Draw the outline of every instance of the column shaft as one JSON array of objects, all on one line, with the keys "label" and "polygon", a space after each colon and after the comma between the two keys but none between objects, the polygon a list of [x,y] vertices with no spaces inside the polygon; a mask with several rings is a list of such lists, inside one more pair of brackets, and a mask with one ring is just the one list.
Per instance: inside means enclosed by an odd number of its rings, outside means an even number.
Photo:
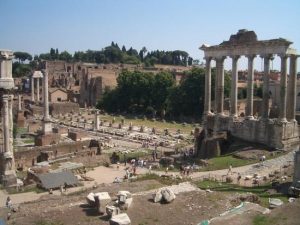
[{"label": "column shaft", "polygon": [[237,116],[238,112],[237,111],[237,91],[238,73],[238,62],[239,56],[233,56],[232,59],[232,74],[231,87],[231,91],[230,104],[231,102],[230,112],[231,116]]},{"label": "column shaft", "polygon": [[286,121],[287,105],[287,55],[282,55],[281,58],[281,71],[280,90],[280,110],[279,119],[284,122]]},{"label": "column shaft", "polygon": [[208,57],[206,59],[206,66],[205,83],[205,97],[204,110],[204,114],[209,115],[207,114],[211,113],[211,59],[212,58]]},{"label": "column shaft", "polygon": [[254,74],[254,61],[255,55],[249,55],[248,57],[247,55],[248,61],[248,66],[247,83],[247,100],[246,113],[246,117],[251,118],[253,118],[253,92]]},{"label": "column shaft", "polygon": [[31,99],[34,103],[35,100],[34,91],[34,79],[35,78],[31,77]]},{"label": "column shaft", "polygon": [[37,78],[37,102],[41,101],[40,100],[40,94],[39,96],[40,88],[40,78]]},{"label": "column shaft", "polygon": [[217,88],[216,92],[217,96],[217,113],[219,114],[223,114],[224,98],[224,61],[225,57],[221,57],[216,59],[217,75],[218,79],[217,80]]},{"label": "column shaft", "polygon": [[287,116],[288,120],[295,120],[296,102],[296,98],[297,92],[296,94],[297,86],[297,56],[295,55],[291,55],[290,60],[290,67],[289,86],[289,93],[288,98],[289,96],[288,107],[288,114]]},{"label": "column shaft", "polygon": [[263,57],[264,59],[264,71],[263,88],[263,92],[262,113],[262,118],[267,119],[269,116],[269,79],[270,67],[270,63],[271,55],[267,55]]},{"label": "column shaft", "polygon": [[2,110],[2,115],[3,133],[3,140],[4,152],[10,152],[10,137],[9,120],[10,122],[9,113],[9,108],[8,103],[9,105],[9,96],[7,95],[3,95],[2,98],[3,105]]},{"label": "column shaft", "polygon": [[44,84],[43,83],[44,89],[43,93],[44,95],[44,120],[47,121],[50,119],[49,114],[49,107],[48,90],[48,72],[46,71],[45,70],[43,78]]},{"label": "column shaft", "polygon": [[18,98],[18,111],[21,111],[22,109],[22,98],[21,100],[22,97],[19,93]]}]

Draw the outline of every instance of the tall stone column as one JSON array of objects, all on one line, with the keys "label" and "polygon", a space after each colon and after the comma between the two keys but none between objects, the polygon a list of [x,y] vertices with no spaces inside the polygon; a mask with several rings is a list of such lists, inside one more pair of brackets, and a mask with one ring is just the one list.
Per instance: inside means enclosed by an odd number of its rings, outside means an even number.
[{"label": "tall stone column", "polygon": [[35,100],[34,91],[34,79],[35,79],[32,75],[31,80],[31,99],[34,103]]},{"label": "tall stone column", "polygon": [[96,110],[95,113],[94,130],[97,131],[99,128],[99,123],[98,110]]},{"label": "tall stone column", "polygon": [[216,59],[217,78],[217,83],[216,88],[217,86],[216,93],[216,98],[217,106],[216,104],[217,113],[222,115],[223,114],[224,98],[224,61],[225,57],[220,57]]},{"label": "tall stone column", "polygon": [[12,120],[12,96],[10,95],[3,95],[2,98],[3,107],[2,109],[3,141],[4,152],[3,155],[3,168],[2,175],[1,179],[4,186],[9,186],[15,184],[16,184],[16,180],[15,165],[13,151],[13,143],[12,131],[13,127]]},{"label": "tall stone column", "polygon": [[52,125],[50,120],[49,111],[49,107],[48,90],[48,73],[47,71],[43,71],[43,76],[44,96],[44,110],[43,127],[43,133],[45,134],[52,133]]},{"label": "tall stone column", "polygon": [[232,56],[232,73],[231,88],[230,105],[230,112],[231,116],[236,117],[237,117],[238,112],[237,111],[237,91],[238,73],[238,60],[240,56]]},{"label": "tall stone column", "polygon": [[20,93],[18,96],[18,111],[22,111],[22,96]]},{"label": "tall stone column", "polygon": [[39,96],[40,92],[39,94],[40,90],[40,78],[37,78],[37,102],[41,101],[40,100],[40,94]]},{"label": "tall stone column", "polygon": [[10,120],[9,113],[9,105],[8,107],[9,101],[9,95],[3,95],[2,98],[3,107],[2,111],[2,115],[3,133],[3,142],[4,152],[10,152],[11,150],[9,143],[10,143],[10,133],[9,124]]},{"label": "tall stone column", "polygon": [[297,86],[297,56],[295,55],[291,55],[290,58],[290,73],[288,87],[289,92],[288,95],[288,105],[287,118],[289,121],[293,121],[295,120],[296,102],[296,98],[297,92],[296,94]]},{"label": "tall stone column", "polygon": [[262,111],[262,117],[263,119],[267,119],[269,116],[269,82],[270,64],[270,60],[272,57],[273,56],[268,54],[263,56],[264,60],[264,71],[263,88],[263,94]]},{"label": "tall stone column", "polygon": [[247,99],[246,114],[246,118],[251,119],[253,119],[253,91],[254,73],[254,58],[257,56],[255,55],[249,55],[247,56],[248,60],[248,66],[247,83]]},{"label": "tall stone column", "polygon": [[286,55],[281,55],[281,71],[280,90],[280,105],[279,120],[282,122],[286,122],[287,106],[287,60],[288,56]]},{"label": "tall stone column", "polygon": [[204,114],[207,115],[211,113],[211,57],[206,57],[206,66],[205,83],[205,97],[204,110]]}]

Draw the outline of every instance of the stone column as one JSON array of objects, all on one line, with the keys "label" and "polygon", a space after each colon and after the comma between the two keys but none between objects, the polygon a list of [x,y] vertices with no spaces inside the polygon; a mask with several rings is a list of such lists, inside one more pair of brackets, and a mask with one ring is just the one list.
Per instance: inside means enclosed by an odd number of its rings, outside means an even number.
[{"label": "stone column", "polygon": [[35,100],[34,91],[34,78],[32,75],[31,80],[31,99],[34,103]]},{"label": "stone column", "polygon": [[50,120],[49,113],[49,107],[48,90],[48,73],[46,70],[44,73],[43,79],[44,83],[43,81],[44,92],[43,90],[44,98],[43,96],[44,102],[44,120]]},{"label": "stone column", "polygon": [[217,106],[216,104],[217,113],[222,115],[223,114],[224,98],[224,61],[225,57],[220,57],[216,59],[217,78],[217,83],[216,88],[217,86],[216,93],[216,97],[215,95],[217,102],[216,100]]},{"label": "stone column", "polygon": [[37,102],[41,101],[40,100],[40,94],[39,96],[40,89],[39,84],[40,86],[40,78],[37,78]]},{"label": "stone column", "polygon": [[287,70],[287,55],[281,55],[281,71],[280,90],[280,103],[279,120],[282,122],[286,122],[287,108]]},{"label": "stone column", "polygon": [[95,130],[97,131],[99,128],[99,123],[98,110],[96,110],[95,113],[94,129]]},{"label": "stone column", "polygon": [[44,89],[44,110],[43,127],[43,132],[45,134],[43,135],[52,133],[52,125],[50,120],[49,111],[49,107],[48,90],[48,72],[46,71],[42,72],[44,73],[43,79],[44,85],[43,83]]},{"label": "stone column", "polygon": [[263,88],[263,94],[262,111],[262,117],[263,119],[267,119],[269,116],[269,82],[270,64],[270,60],[272,57],[272,55],[265,55],[263,56],[264,60],[264,71]]},{"label": "stone column", "polygon": [[296,94],[297,86],[297,56],[295,55],[291,55],[290,60],[290,73],[288,87],[288,92],[289,90],[288,97],[288,104],[287,119],[291,121],[293,121],[295,120],[296,102],[296,98],[297,92]]},{"label": "stone column", "polygon": [[22,97],[19,93],[18,98],[18,111],[22,111]]},{"label": "stone column", "polygon": [[205,83],[205,97],[204,110],[204,114],[207,115],[211,113],[211,57],[206,57],[206,66]]},{"label": "stone column", "polygon": [[10,144],[10,133],[9,124],[10,120],[9,113],[9,95],[3,95],[2,98],[3,106],[2,111],[2,115],[3,133],[3,142],[4,152],[9,152],[11,151]]},{"label": "stone column", "polygon": [[246,118],[251,119],[253,119],[253,91],[254,73],[254,58],[257,56],[255,55],[249,55],[247,56],[248,60],[248,66],[247,83],[247,99],[246,114]]},{"label": "stone column", "polygon": [[237,111],[237,91],[238,73],[238,60],[240,56],[232,56],[232,73],[231,88],[230,105],[230,112],[231,116],[236,117],[237,117],[238,112]]},{"label": "stone column", "polygon": [[15,164],[13,150],[13,126],[12,109],[12,105],[13,95],[3,95],[2,98],[3,106],[2,110],[3,142],[4,149],[2,161],[3,165],[2,164],[3,168],[1,179],[4,186],[8,186],[15,185],[17,181],[16,177],[15,168]]}]

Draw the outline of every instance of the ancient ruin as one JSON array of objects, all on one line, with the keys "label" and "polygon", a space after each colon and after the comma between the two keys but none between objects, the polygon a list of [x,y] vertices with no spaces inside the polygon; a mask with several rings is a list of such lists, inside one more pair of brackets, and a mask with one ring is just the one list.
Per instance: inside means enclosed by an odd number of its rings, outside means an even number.
[{"label": "ancient ruin", "polygon": [[0,92],[2,103],[1,111],[2,117],[2,126],[3,142],[3,146],[0,153],[0,175],[1,183],[5,186],[11,186],[16,185],[17,181],[15,170],[15,165],[13,149],[13,120],[12,107],[13,101],[14,81],[12,77],[12,66],[13,52],[9,50],[0,50]]},{"label": "ancient ruin", "polygon": [[[299,140],[298,125],[295,119],[296,99],[297,67],[297,51],[289,46],[293,43],[282,38],[267,40],[258,40],[257,36],[254,31],[239,30],[237,34],[231,35],[230,39],[214,46],[203,45],[199,48],[204,51],[206,62],[205,99],[204,112],[204,127],[208,134],[212,130],[214,135],[222,131],[230,132],[233,136],[247,141],[264,144],[272,148],[283,150],[297,150],[299,146]],[[269,113],[270,109],[269,104],[269,84],[270,62],[275,55],[281,58],[280,104],[279,117],[274,119],[269,119]],[[244,55],[248,58],[247,97],[246,114],[244,118],[237,115],[237,84],[238,62],[239,58]],[[264,64],[263,95],[261,110],[258,116],[253,114],[253,87],[254,59],[257,55],[263,58]],[[230,101],[230,110],[229,114],[224,112],[224,60],[228,57],[232,58],[232,77]],[[211,106],[211,61],[216,60],[216,78],[214,107]],[[287,67],[288,59],[290,67],[288,71]]]}]

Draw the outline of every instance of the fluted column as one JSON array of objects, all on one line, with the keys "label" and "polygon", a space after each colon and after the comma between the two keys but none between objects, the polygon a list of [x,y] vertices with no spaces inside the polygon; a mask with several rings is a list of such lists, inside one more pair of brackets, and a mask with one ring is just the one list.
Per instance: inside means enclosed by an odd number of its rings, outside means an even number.
[{"label": "fluted column", "polygon": [[204,110],[204,114],[208,115],[209,114],[211,113],[211,57],[206,57],[206,66],[205,83],[205,95]]},{"label": "fluted column", "polygon": [[230,112],[231,116],[236,117],[238,112],[237,111],[237,91],[238,73],[238,60],[240,56],[232,56],[232,75],[231,86],[230,107]]},{"label": "fluted column", "polygon": [[263,88],[263,92],[262,113],[262,118],[267,119],[269,116],[269,82],[270,64],[270,60],[272,57],[273,56],[268,54],[263,56],[264,60],[264,71]]},{"label": "fluted column", "polygon": [[223,114],[224,98],[224,61],[225,57],[220,57],[216,59],[217,77],[217,83],[216,88],[217,86],[216,93],[216,97],[217,103],[216,107],[218,115],[219,114]]},{"label": "fluted column", "polygon": [[288,96],[288,108],[287,119],[291,121],[295,120],[296,102],[296,98],[297,92],[296,94],[297,86],[297,56],[295,55],[291,55],[290,60],[290,72],[288,88],[289,91]]},{"label": "fluted column", "polygon": [[31,99],[34,103],[35,100],[34,91],[34,78],[32,75],[31,80]]},{"label": "fluted column", "polygon": [[286,55],[281,55],[281,71],[280,90],[280,105],[279,120],[283,122],[286,122],[287,104],[287,60],[288,56]]},{"label": "fluted column", "polygon": [[246,114],[246,118],[251,119],[253,118],[253,91],[254,73],[254,58],[257,56],[255,55],[249,55],[247,56],[248,60],[248,66],[247,83],[247,99]]},{"label": "fluted column", "polygon": [[40,84],[40,78],[37,78],[37,102],[41,101],[40,100],[40,96],[39,94],[40,90],[40,86],[39,88]]}]

